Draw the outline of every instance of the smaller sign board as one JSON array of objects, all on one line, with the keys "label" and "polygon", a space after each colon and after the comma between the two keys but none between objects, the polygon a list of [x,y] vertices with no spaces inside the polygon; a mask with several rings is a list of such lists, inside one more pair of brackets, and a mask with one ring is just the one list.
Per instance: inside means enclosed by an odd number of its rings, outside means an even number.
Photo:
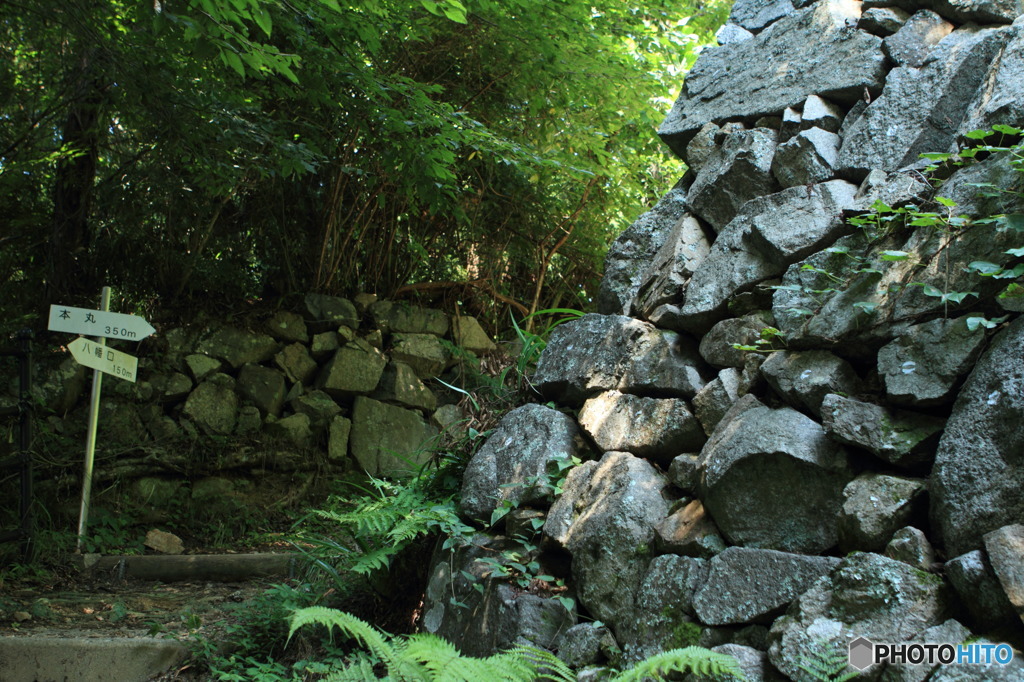
[{"label": "smaller sign board", "polygon": [[116,338],[139,341],[154,333],[155,329],[144,318],[133,315],[58,305],[51,305],[49,315],[48,330],[99,337]]},{"label": "smaller sign board", "polygon": [[136,381],[138,359],[133,356],[99,344],[84,337],[79,337],[68,345],[68,347],[76,361],[85,366],[106,373],[133,383]]}]

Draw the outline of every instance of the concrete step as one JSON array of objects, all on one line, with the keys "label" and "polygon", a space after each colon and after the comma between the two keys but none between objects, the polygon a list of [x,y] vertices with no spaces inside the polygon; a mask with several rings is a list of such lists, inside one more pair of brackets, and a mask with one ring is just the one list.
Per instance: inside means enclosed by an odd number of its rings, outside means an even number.
[{"label": "concrete step", "polygon": [[70,681],[111,682],[143,682],[167,671],[184,660],[188,652],[185,646],[174,640],[146,637],[124,638],[98,637],[68,637],[37,635],[0,636],[0,682],[66,682]]},{"label": "concrete step", "polygon": [[74,555],[72,560],[80,569],[96,573],[104,572],[119,579],[129,578],[167,582],[204,580],[213,581],[236,581],[275,576],[292,577],[295,573],[297,558],[295,554],[254,553],[256,554],[103,556],[96,554]]}]

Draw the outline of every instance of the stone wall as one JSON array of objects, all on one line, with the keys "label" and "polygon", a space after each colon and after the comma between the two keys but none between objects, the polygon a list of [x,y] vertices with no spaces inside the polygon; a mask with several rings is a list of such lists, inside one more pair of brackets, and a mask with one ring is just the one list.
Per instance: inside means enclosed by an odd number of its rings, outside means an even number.
[{"label": "stone wall", "polygon": [[[960,642],[971,636],[1018,646],[1016,664],[957,669],[956,679],[1024,679],[1020,650],[1024,640],[1024,306],[1009,285],[1020,281],[1020,214],[1024,212],[1024,167],[1006,152],[984,153],[930,172],[921,153],[958,152],[978,144],[968,133],[993,126],[1024,126],[1024,7],[1015,0],[817,0],[738,0],[715,48],[703,51],[659,134],[690,167],[684,178],[616,241],[609,254],[597,312],[556,328],[532,381],[549,406],[511,412],[466,471],[464,516],[488,529],[495,508],[516,508],[488,530],[497,551],[516,534],[544,569],[564,577],[581,613],[602,624],[549,619],[547,631],[518,614],[520,629],[494,621],[515,608],[495,609],[445,572],[474,571],[474,551],[438,556],[432,589],[463,589],[469,608],[459,612],[428,598],[428,630],[460,633],[460,644],[484,630],[506,628],[509,638],[543,642],[577,665],[633,659],[687,643],[718,645],[739,657],[750,679],[800,679],[802,660],[863,637],[876,642]],[[947,679],[950,669],[873,664],[867,679]],[[553,493],[509,501],[508,490],[536,491],[536,483],[574,458],[582,459]],[[530,434],[541,432],[552,447],[530,448]],[[1006,213],[1011,219],[974,222]]]},{"label": "stone wall", "polygon": [[[159,508],[186,499],[203,502],[231,496],[244,505],[250,495],[263,504],[259,489],[272,490],[278,497],[293,501],[317,479],[326,482],[325,472],[364,471],[372,475],[399,478],[411,473],[430,458],[444,429],[458,429],[466,417],[456,403],[461,396],[449,393],[433,379],[461,361],[495,350],[496,346],[472,316],[449,316],[438,310],[361,296],[357,303],[341,298],[310,293],[295,310],[280,310],[243,324],[210,322],[160,331],[142,350],[137,384],[108,377],[104,380],[98,434],[97,485],[116,480],[139,501]],[[88,406],[87,372],[69,357],[58,371],[41,362],[37,398],[56,413],[47,419],[42,447],[49,450],[67,442],[69,452],[81,452]],[[81,457],[71,456],[69,466],[41,485],[42,495],[54,495],[46,486],[53,480],[67,482],[72,495],[77,494]]]}]

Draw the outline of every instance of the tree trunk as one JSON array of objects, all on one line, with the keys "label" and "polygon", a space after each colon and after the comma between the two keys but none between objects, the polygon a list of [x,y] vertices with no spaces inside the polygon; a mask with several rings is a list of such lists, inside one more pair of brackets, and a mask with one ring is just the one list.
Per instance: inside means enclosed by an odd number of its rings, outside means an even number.
[{"label": "tree trunk", "polygon": [[90,49],[80,59],[74,74],[70,76],[74,83],[62,134],[63,153],[56,165],[53,193],[53,228],[49,248],[49,270],[48,293],[52,301],[57,296],[93,292],[99,288],[96,253],[89,217],[93,186],[96,178],[100,136],[100,122],[104,98],[104,90],[97,76]]}]

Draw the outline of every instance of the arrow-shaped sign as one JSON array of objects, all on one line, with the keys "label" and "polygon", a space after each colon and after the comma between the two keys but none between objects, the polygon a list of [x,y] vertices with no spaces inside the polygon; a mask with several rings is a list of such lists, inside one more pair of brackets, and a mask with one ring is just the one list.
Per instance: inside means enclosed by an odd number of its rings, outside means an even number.
[{"label": "arrow-shaped sign", "polygon": [[143,318],[138,316],[113,312],[78,308],[69,306],[51,305],[48,326],[48,330],[100,337],[118,338],[139,341],[154,333],[155,329]]},{"label": "arrow-shaped sign", "polygon": [[138,359],[133,356],[99,344],[83,337],[79,337],[68,345],[68,347],[76,361],[85,366],[134,383],[136,379]]}]

